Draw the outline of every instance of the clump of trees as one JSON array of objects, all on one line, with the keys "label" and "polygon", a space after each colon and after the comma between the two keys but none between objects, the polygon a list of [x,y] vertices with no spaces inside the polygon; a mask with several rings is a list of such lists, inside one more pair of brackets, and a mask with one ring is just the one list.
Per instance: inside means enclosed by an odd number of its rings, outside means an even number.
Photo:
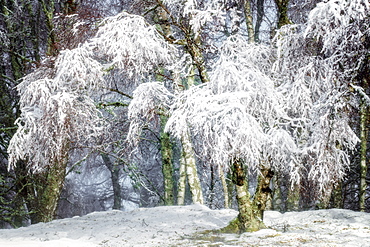
[{"label": "clump of trees", "polygon": [[[7,148],[9,167],[24,178],[20,184],[37,192],[28,191],[24,201],[32,215],[32,223],[53,219],[69,164],[70,156],[76,149],[101,154],[114,179],[117,174],[112,162],[126,164],[141,163],[143,146],[155,136],[162,166],[163,188],[162,202],[167,205],[185,204],[187,186],[193,203],[204,203],[205,196],[200,173],[202,166],[212,167],[211,172],[218,171],[224,193],[222,198],[227,202],[230,188],[235,188],[239,216],[225,231],[253,231],[263,228],[263,213],[272,197],[272,206],[279,207],[274,201],[274,197],[284,198],[287,203],[304,202],[304,185],[311,185],[316,198],[321,198],[321,207],[328,207],[332,196],[338,190],[351,163],[351,154],[360,142],[360,171],[359,208],[365,211],[367,191],[367,147],[369,51],[369,3],[363,0],[347,1],[329,1],[320,3],[306,16],[289,15],[289,1],[207,1],[153,0],[141,5],[122,3],[118,5],[136,14],[122,12],[99,22],[98,29],[85,28],[81,39],[71,43],[68,49],[46,52],[53,56],[43,61],[43,65],[24,77],[17,87],[20,97],[19,107],[21,113],[16,121],[17,129]],[[268,23],[267,14],[270,3],[276,7],[276,21],[264,32],[262,22]],[[357,134],[353,118],[354,112],[359,114],[359,128]],[[120,193],[119,184],[113,182],[115,194]],[[73,21],[72,29],[81,25],[77,20],[67,19]],[[302,9],[311,8],[304,1],[300,1]],[[66,11],[79,9],[69,5]],[[119,201],[115,199],[114,207],[119,208]],[[0,35],[8,44],[8,36]],[[303,22],[294,24],[291,20]],[[232,183],[227,184],[227,177]]]}]

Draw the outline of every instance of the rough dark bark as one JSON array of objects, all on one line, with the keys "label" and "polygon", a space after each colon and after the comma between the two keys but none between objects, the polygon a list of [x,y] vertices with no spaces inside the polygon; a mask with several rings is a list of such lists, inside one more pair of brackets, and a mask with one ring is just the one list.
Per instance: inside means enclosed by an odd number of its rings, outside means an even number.
[{"label": "rough dark bark", "polygon": [[259,36],[260,32],[260,28],[261,26],[264,14],[264,0],[257,0],[257,12],[255,28],[254,34],[254,38],[255,42],[259,42],[260,41]]},{"label": "rough dark bark", "polygon": [[257,188],[254,196],[253,203],[254,207],[256,208],[260,218],[261,219],[263,220],[263,216],[265,209],[266,211],[266,206],[267,202],[270,198],[272,190],[270,188],[270,182],[274,175],[274,172],[269,168],[262,166],[258,180]]},{"label": "rough dark bark", "polygon": [[105,165],[109,170],[111,174],[111,178],[113,189],[113,209],[121,209],[121,203],[122,199],[121,192],[121,187],[119,182],[119,178],[120,170],[117,164],[113,163],[110,159],[108,155],[102,153],[101,155]]},{"label": "rough dark bark", "polygon": [[22,179],[17,186],[24,189],[22,191],[29,213],[30,213],[31,223],[34,224],[41,222],[48,222],[55,219],[56,215],[55,215],[57,208],[66,173],[66,161],[64,158],[62,161],[56,162],[41,172],[37,173],[33,173],[27,169],[23,162],[19,162],[16,168],[17,177],[22,177]]},{"label": "rough dark bark", "polygon": [[291,24],[291,22],[288,15],[288,10],[289,0],[275,0],[276,6],[277,4],[278,13],[278,17],[277,28],[280,28],[285,25],[290,24]]}]

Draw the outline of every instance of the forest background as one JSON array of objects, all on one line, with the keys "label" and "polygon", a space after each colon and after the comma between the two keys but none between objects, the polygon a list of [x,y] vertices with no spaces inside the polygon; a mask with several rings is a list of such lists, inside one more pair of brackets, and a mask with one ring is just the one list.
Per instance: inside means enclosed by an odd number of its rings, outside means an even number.
[{"label": "forest background", "polygon": [[43,1],[2,0],[0,20],[1,95],[0,136],[0,211],[2,227],[15,227],[104,210],[200,203],[212,208],[252,208],[258,216],[266,209],[286,211],[336,207],[370,212],[368,155],[370,39],[369,1],[291,1],[287,0],[225,1]]}]

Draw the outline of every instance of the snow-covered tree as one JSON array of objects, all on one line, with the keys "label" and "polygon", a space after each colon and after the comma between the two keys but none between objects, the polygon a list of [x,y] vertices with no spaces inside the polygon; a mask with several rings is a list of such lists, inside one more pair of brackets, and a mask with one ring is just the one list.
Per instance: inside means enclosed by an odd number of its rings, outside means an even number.
[{"label": "snow-covered tree", "polygon": [[[235,223],[239,231],[256,230],[263,227],[263,213],[270,190],[269,185],[274,172],[289,174],[292,183],[299,183],[303,171],[307,171],[310,179],[318,182],[318,186],[322,191],[335,181],[342,177],[349,162],[348,151],[353,149],[358,139],[349,126],[349,106],[353,103],[350,88],[366,96],[350,63],[355,59],[366,63],[369,56],[351,55],[360,47],[364,50],[368,41],[368,29],[361,29],[363,24],[368,28],[368,2],[361,0],[351,1],[330,1],[318,5],[309,16],[307,25],[290,25],[282,27],[275,38],[274,49],[267,46],[248,44],[252,37],[247,40],[238,33],[219,40],[217,25],[208,25],[224,21],[226,8],[217,1],[155,0],[157,6],[150,11],[160,9],[159,27],[152,26],[142,17],[123,12],[102,21],[94,38],[71,50],[64,50],[49,67],[38,70],[24,78],[18,89],[20,93],[22,115],[17,121],[19,128],[9,147],[10,167],[27,164],[33,172],[53,171],[55,176],[50,176],[50,187],[38,194],[48,196],[51,200],[44,205],[45,221],[52,218],[64,176],[70,150],[87,144],[107,153],[104,144],[108,144],[109,148],[118,143],[116,134],[121,135],[122,130],[114,131],[113,124],[96,106],[126,105],[130,103],[128,115],[132,124],[127,138],[137,145],[142,129],[152,124],[158,130],[165,125],[162,117],[168,118],[166,130],[183,142],[183,160],[196,169],[192,140],[199,140],[197,156],[209,158],[206,162],[231,172],[236,188],[240,215]],[[258,184],[253,195],[249,193],[247,173],[258,175]],[[161,76],[172,79],[173,85],[158,78],[157,72],[161,72]],[[128,87],[133,92],[133,98],[124,92]],[[189,179],[195,178],[196,172],[189,170]],[[354,33],[352,28],[355,24],[361,26]],[[118,92],[120,97],[113,97],[111,92]],[[215,47],[219,47],[217,53],[211,54]],[[367,81],[367,77],[361,76],[361,82]],[[289,1],[278,1],[285,4]],[[117,99],[121,102],[110,102]]]},{"label": "snow-covered tree", "polygon": [[106,79],[110,71],[121,70],[127,81],[139,82],[146,79],[150,72],[157,66],[168,63],[171,59],[169,46],[160,36],[153,27],[147,24],[143,18],[124,13],[105,19],[95,37],[75,49],[62,51],[50,68],[42,68],[24,78],[18,88],[20,95],[20,105],[22,113],[17,121],[18,129],[11,141],[8,149],[9,155],[9,167],[14,168],[21,161],[26,163],[33,172],[56,171],[50,176],[49,186],[37,195],[44,198],[36,209],[43,214],[38,221],[48,221],[52,219],[63,182],[68,159],[68,154],[71,149],[80,147],[86,143],[90,145],[101,142],[98,137],[105,125],[94,100],[110,86],[110,81]]},{"label": "snow-covered tree", "polygon": [[329,197],[333,186],[342,177],[349,165],[348,151],[353,149],[358,139],[349,125],[353,107],[357,104],[352,93],[354,89],[358,91],[360,96],[366,101],[368,97],[362,92],[368,88],[364,80],[364,68],[368,67],[368,50],[366,42],[369,36],[369,1],[330,1],[318,4],[310,13],[306,24],[284,26],[276,36],[277,58],[275,66],[276,75],[285,98],[289,116],[296,120],[290,122],[294,137],[298,140],[297,143],[302,151],[301,162],[307,165],[309,178],[319,182],[321,191]]},{"label": "snow-covered tree", "polygon": [[[166,127],[169,132],[180,137],[189,131],[194,135],[201,139],[201,156],[210,157],[209,163],[232,169],[237,191],[237,197],[239,208],[238,229],[242,231],[259,229],[262,225],[262,216],[267,198],[263,195],[267,189],[272,175],[271,170],[280,170],[296,172],[297,163],[295,161],[294,156],[297,151],[295,142],[284,127],[284,121],[286,114],[281,104],[282,96],[275,88],[274,82],[269,77],[267,73],[271,64],[269,47],[251,45],[243,38],[239,36],[231,36],[221,47],[219,59],[211,73],[210,83],[199,85],[185,92],[179,97],[174,105]],[[252,203],[248,190],[245,166],[249,172],[258,172],[262,174],[260,186],[268,186],[262,188],[254,195],[255,199]]]}]

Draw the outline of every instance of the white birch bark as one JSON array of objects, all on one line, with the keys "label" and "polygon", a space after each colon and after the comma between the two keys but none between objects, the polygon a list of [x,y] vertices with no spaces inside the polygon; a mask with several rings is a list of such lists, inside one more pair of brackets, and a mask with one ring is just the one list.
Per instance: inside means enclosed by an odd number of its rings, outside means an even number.
[{"label": "white birch bark", "polygon": [[196,162],[195,160],[194,153],[192,145],[189,134],[185,133],[181,139],[183,148],[182,157],[183,162],[185,163],[186,175],[187,176],[193,203],[197,203],[204,204],[202,190],[199,178],[197,172]]}]

